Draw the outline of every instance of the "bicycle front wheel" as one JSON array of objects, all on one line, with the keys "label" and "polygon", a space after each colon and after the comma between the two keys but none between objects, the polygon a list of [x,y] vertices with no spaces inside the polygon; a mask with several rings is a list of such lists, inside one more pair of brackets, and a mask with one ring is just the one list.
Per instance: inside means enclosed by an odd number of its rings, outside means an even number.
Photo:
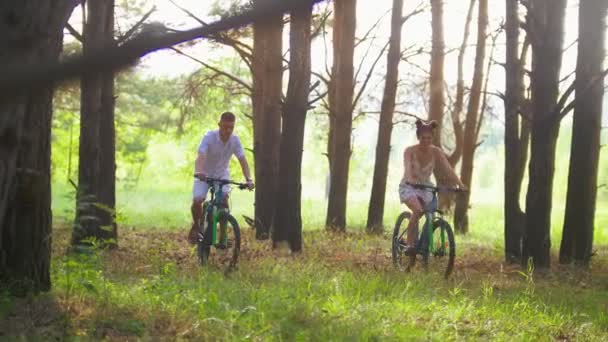
[{"label": "bicycle front wheel", "polygon": [[456,249],[454,235],[453,231],[449,223],[439,217],[433,223],[433,250],[428,257],[433,257],[433,263],[437,267],[439,272],[443,272],[446,279],[450,276],[453,271],[456,253]]},{"label": "bicycle front wheel", "polygon": [[[240,228],[236,219],[228,213],[220,213],[219,221],[216,228],[216,241],[213,245],[212,236],[212,219],[208,215],[208,222],[203,239],[199,239],[198,248],[198,255],[201,266],[205,266],[209,264],[228,270],[234,269],[237,264],[240,253],[241,241]],[[211,246],[215,247],[213,253],[211,249]]]},{"label": "bicycle front wheel", "polygon": [[409,271],[414,266],[416,258],[412,256],[405,255],[405,250],[407,249],[407,245],[403,243],[407,236],[407,228],[411,218],[411,213],[407,212],[404,212],[399,215],[394,228],[392,239],[392,256],[393,264],[400,270],[404,270]]}]

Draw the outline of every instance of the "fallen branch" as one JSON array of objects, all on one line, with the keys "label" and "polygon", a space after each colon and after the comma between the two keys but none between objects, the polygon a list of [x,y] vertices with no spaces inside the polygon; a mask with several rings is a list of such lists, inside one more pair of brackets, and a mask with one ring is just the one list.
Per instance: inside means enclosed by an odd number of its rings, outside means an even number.
[{"label": "fallen branch", "polygon": [[54,82],[77,78],[92,70],[96,72],[105,72],[118,70],[131,66],[140,58],[152,52],[193,40],[208,37],[223,31],[239,28],[270,16],[300,9],[324,0],[276,0],[267,4],[224,19],[219,20],[204,27],[200,27],[185,31],[154,34],[143,32],[121,46],[115,47],[105,47],[97,49],[86,56],[80,54],[68,57],[58,62],[53,60],[34,64],[24,63],[3,66],[0,71],[3,76],[0,80],[0,91],[1,97],[11,98],[23,88],[33,87],[41,87]]}]

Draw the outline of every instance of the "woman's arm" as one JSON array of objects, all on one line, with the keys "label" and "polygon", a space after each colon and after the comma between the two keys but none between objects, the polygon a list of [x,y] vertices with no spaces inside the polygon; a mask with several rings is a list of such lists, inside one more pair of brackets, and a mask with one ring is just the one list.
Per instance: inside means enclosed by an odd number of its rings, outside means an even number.
[{"label": "woman's arm", "polygon": [[407,147],[409,148],[406,148],[403,155],[404,163],[404,177],[406,182],[414,184],[416,181],[413,176],[414,174],[412,167],[412,154],[413,152],[411,147]]},{"label": "woman's arm", "polygon": [[441,169],[447,176],[450,183],[457,185],[461,188],[465,189],[466,187],[462,182],[448,161],[446,156],[440,148],[435,147],[434,149],[435,157],[438,162]]}]

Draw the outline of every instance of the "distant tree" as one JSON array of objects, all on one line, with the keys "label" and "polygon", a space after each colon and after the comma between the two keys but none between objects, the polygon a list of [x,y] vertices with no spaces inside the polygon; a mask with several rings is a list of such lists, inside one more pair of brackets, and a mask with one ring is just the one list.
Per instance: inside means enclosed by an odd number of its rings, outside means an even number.
[{"label": "distant tree", "polygon": [[[0,96],[0,285],[19,295],[50,289],[51,220],[50,147],[52,112],[53,84],[41,85],[36,84],[11,89],[12,93],[2,92]],[[10,0],[3,2],[0,8],[0,31],[2,35],[0,42],[0,65],[8,66],[26,63],[31,67],[43,62],[58,60],[62,45],[63,29],[75,5],[72,0]]]},{"label": "distant tree", "polygon": [[603,66],[605,58],[605,46],[606,14],[608,3],[604,0],[589,0],[579,2],[579,25],[578,56],[576,72],[573,128],[566,205],[566,210],[560,252],[560,263],[567,263],[574,261],[583,265],[588,265],[592,254],[597,188],[602,110],[604,93],[604,77]]},{"label": "distant tree", "polygon": [[373,181],[367,221],[366,225],[368,232],[382,232],[383,228],[383,221],[384,207],[390,150],[391,138],[398,83],[399,65],[401,54],[401,33],[404,20],[402,13],[403,11],[403,0],[393,0],[391,23],[391,33],[388,53],[387,58],[387,65],[385,85],[381,107],[378,138],[376,148]]},{"label": "distant tree", "polygon": [[475,59],[473,79],[469,99],[464,131],[463,150],[460,176],[462,181],[470,190],[457,196],[454,214],[454,225],[457,232],[464,233],[468,233],[468,210],[470,199],[474,158],[474,154],[477,147],[478,131],[478,123],[480,120],[480,105],[482,92],[484,68],[484,63],[486,51],[486,35],[488,23],[488,0],[479,0],[476,55]]},{"label": "distant tree", "polygon": [[310,81],[311,77],[311,27],[312,5],[308,4],[297,8],[290,13],[290,46],[289,79],[287,93],[282,113],[282,133],[279,162],[278,189],[276,197],[274,228],[272,232],[272,239],[275,246],[280,242],[287,241],[292,252],[302,251],[301,189],[302,191],[301,176],[302,156],[304,145],[304,132],[306,116],[309,106]]},{"label": "distant tree", "polygon": [[523,240],[523,262],[527,263],[530,259],[536,268],[546,268],[550,266],[550,252],[551,242],[550,237],[552,198],[556,148],[556,143],[559,131],[561,109],[558,102],[561,64],[564,34],[564,23],[566,0],[533,0],[528,3],[526,26],[532,49],[532,72],[531,79],[532,101],[532,118],[529,173],[529,180],[526,198],[526,219]]},{"label": "distant tree", "polygon": [[355,44],[356,16],[356,0],[334,0],[333,57],[332,75],[329,88],[330,128],[328,147],[330,166],[330,184],[326,222],[326,227],[331,229],[344,230],[346,226],[346,208],[349,168],[351,153],[351,134],[352,126],[354,87],[354,64],[353,64]]}]

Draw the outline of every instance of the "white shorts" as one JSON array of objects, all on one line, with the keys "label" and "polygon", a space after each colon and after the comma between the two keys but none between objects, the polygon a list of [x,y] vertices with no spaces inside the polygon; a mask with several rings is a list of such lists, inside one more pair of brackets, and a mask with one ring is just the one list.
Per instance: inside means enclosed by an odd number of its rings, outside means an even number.
[{"label": "white shorts", "polygon": [[433,201],[433,196],[431,192],[423,189],[418,189],[406,184],[400,184],[398,190],[401,202],[404,203],[410,199],[416,199],[417,197],[423,200],[425,207],[429,205]]},{"label": "white shorts", "polygon": [[[206,200],[206,197],[209,190],[209,184],[206,182],[202,181],[198,179],[195,179],[193,184],[193,188],[192,193],[193,200]],[[231,188],[229,184],[227,184],[222,187],[224,194],[229,194],[231,190]],[[216,192],[218,186],[216,184]]]}]

